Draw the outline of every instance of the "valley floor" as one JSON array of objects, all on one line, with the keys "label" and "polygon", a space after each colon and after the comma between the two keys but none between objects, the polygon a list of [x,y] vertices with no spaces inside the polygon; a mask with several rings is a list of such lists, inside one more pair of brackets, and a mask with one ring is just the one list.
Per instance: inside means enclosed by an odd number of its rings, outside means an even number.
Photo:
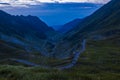
[{"label": "valley floor", "polygon": [[38,67],[27,67],[19,66],[1,65],[0,68],[0,80],[120,80],[120,42],[120,38],[111,38],[111,39],[99,41],[88,41],[87,44],[87,48],[85,52],[81,54],[79,60],[75,66],[73,68],[64,70],[52,69],[45,69]]}]

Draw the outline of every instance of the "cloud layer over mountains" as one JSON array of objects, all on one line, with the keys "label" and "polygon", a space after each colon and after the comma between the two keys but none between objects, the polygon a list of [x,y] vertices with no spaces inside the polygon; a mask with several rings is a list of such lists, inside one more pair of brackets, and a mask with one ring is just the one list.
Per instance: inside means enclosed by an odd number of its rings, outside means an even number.
[{"label": "cloud layer over mountains", "polygon": [[7,6],[19,7],[17,6],[27,7],[27,5],[39,5],[43,3],[61,3],[74,2],[78,2],[76,3],[80,2],[85,3],[83,2],[92,3],[97,3],[104,4],[110,1],[111,0],[0,0],[0,7]]}]

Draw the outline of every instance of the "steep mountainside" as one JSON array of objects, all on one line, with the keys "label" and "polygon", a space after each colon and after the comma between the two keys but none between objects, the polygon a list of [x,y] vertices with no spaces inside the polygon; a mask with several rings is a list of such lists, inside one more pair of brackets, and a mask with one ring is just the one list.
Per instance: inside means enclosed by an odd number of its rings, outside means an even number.
[{"label": "steep mountainside", "polygon": [[1,20],[0,24],[0,28],[1,32],[6,32],[4,29],[6,28],[7,29],[12,32],[12,31],[17,33],[20,34],[21,34],[21,32],[25,33],[40,34],[39,37],[39,38],[43,39],[47,38],[47,32],[51,31],[52,33],[53,29],[51,28],[50,28],[43,22],[38,18],[34,16],[29,16],[31,15],[27,16],[13,16],[2,11],[0,11],[0,16],[2,20]]},{"label": "steep mountainside", "polygon": [[[15,56],[15,58],[19,57],[23,58],[23,55],[24,57],[27,53],[29,53],[36,52],[44,54],[42,51],[42,46],[43,46],[45,41],[49,39],[49,37],[51,37],[54,33],[55,35],[55,31],[51,28],[49,27],[43,22],[38,18],[34,16],[14,16],[9,14],[5,12],[0,10],[0,47],[2,47],[0,51],[1,58],[3,57],[7,57],[8,54],[8,57],[13,56]],[[24,54],[25,52],[26,54]],[[20,56],[21,54],[22,56]]]},{"label": "steep mountainside", "polygon": [[119,34],[120,30],[120,14],[119,16],[120,12],[120,1],[118,0],[113,0],[98,10],[93,14],[86,18],[82,21],[80,23],[77,27],[67,33],[67,36],[65,38],[69,40],[79,40],[77,39],[93,36],[97,36],[108,37],[113,36],[109,34]]}]

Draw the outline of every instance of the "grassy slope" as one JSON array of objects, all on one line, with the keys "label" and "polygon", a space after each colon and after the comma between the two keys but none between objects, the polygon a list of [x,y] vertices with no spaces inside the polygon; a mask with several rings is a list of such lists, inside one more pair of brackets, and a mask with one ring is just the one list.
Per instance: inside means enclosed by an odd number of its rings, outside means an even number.
[{"label": "grassy slope", "polygon": [[86,50],[80,57],[78,62],[76,66],[71,69],[66,70],[62,71],[54,69],[50,70],[46,69],[42,69],[38,67],[31,67],[14,66],[0,66],[0,80],[119,80],[120,78],[120,41],[119,43],[120,39],[119,37],[115,37],[117,38],[112,38],[107,40],[99,41],[88,41],[87,45],[87,49]]}]

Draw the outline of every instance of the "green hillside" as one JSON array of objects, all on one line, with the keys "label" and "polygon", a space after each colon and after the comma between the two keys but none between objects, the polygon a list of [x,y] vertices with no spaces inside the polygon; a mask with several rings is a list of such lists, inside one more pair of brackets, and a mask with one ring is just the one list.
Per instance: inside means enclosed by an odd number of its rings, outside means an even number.
[{"label": "green hillside", "polygon": [[108,40],[98,41],[88,41],[87,44],[87,48],[85,52],[81,55],[78,62],[77,61],[77,65],[70,69],[63,70],[51,69],[45,69],[38,67],[31,67],[13,66],[5,66],[1,65],[0,68],[0,80],[119,80],[120,78],[120,53],[119,55],[120,49],[120,45],[118,44],[120,39],[120,38],[115,38],[117,39],[112,38]]}]

